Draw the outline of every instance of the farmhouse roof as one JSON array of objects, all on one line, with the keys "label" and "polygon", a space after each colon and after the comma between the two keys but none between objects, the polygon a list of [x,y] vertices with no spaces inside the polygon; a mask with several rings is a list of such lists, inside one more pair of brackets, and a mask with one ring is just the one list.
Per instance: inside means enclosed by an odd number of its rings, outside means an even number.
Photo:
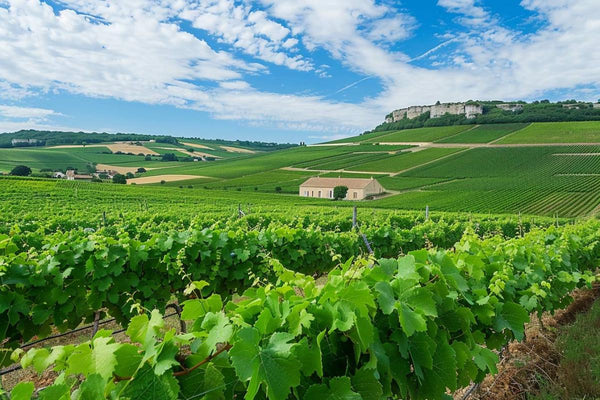
[{"label": "farmhouse roof", "polygon": [[375,179],[345,178],[333,178],[311,177],[299,186],[315,187],[330,188],[338,186],[344,186],[350,189],[362,189],[371,183]]}]

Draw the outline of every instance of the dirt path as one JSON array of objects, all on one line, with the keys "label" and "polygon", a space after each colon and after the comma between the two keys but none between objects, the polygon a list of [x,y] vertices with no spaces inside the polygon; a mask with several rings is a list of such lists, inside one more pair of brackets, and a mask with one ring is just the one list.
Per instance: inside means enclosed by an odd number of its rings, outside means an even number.
[{"label": "dirt path", "polygon": [[[576,290],[572,295],[574,300],[566,309],[556,311],[554,316],[544,312],[541,321],[535,315],[531,315],[531,322],[525,325],[525,340],[521,342],[511,342],[504,352],[501,361],[498,365],[498,374],[486,377],[479,387],[469,396],[467,400],[525,400],[537,391],[540,377],[547,380],[554,380],[556,376],[561,357],[555,346],[557,328],[573,323],[577,315],[588,311],[594,303],[600,296],[600,286],[596,286],[591,290],[586,289]],[[461,390],[454,394],[455,399],[462,400],[467,390]]]},{"label": "dirt path", "polygon": [[310,172],[321,173],[337,173],[360,174],[383,175],[390,175],[393,173],[387,172],[362,171],[352,171],[340,169],[338,170],[321,170],[301,168],[291,167],[283,167],[279,169],[290,171]]}]

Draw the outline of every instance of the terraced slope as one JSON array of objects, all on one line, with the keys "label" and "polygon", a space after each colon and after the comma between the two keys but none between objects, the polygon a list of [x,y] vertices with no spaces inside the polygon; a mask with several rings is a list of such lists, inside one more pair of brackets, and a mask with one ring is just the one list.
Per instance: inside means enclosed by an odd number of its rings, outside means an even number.
[{"label": "terraced slope", "polygon": [[433,142],[459,133],[474,128],[474,125],[461,125],[459,126],[429,127],[424,128],[410,129],[393,132],[385,135],[379,135],[365,140],[364,138],[360,137],[361,142],[368,143],[381,142],[379,143],[408,142]]},{"label": "terraced slope", "polygon": [[462,132],[456,135],[447,137],[437,141],[440,143],[489,143],[509,134],[523,129],[530,124],[525,123],[516,123],[512,124],[489,124],[476,126],[472,129]]},{"label": "terraced slope", "polygon": [[558,122],[532,123],[527,127],[498,141],[501,144],[536,143],[540,144],[547,143],[600,143],[600,121],[586,121],[584,122]]}]

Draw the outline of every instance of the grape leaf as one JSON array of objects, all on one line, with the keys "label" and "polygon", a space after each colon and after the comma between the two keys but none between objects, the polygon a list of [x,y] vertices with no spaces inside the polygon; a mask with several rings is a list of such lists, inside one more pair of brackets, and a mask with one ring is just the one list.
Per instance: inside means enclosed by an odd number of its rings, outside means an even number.
[{"label": "grape leaf", "polygon": [[362,400],[361,395],[353,391],[350,378],[346,377],[338,377],[330,379],[329,386],[325,384],[316,384],[309,387],[304,396],[304,400],[312,400],[316,399],[323,400]]},{"label": "grape leaf", "polygon": [[179,389],[178,382],[172,375],[166,374],[159,376],[155,374],[153,369],[149,364],[144,364],[138,371],[133,378],[128,384],[122,394],[132,400],[176,400]]},{"label": "grape leaf", "polygon": [[301,364],[292,354],[291,349],[294,344],[289,342],[293,339],[293,335],[286,333],[276,333],[271,336],[265,349],[259,346],[259,332],[254,328],[244,328],[238,332],[235,343],[230,351],[230,355],[238,376],[243,381],[249,381],[245,400],[252,400],[258,391],[260,384],[265,384],[268,398],[274,400],[286,400],[292,387],[296,387],[300,382],[300,372]]}]

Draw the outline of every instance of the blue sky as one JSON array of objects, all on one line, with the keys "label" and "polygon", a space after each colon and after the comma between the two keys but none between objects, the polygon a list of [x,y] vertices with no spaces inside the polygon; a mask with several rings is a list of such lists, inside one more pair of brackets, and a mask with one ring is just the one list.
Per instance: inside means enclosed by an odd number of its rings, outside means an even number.
[{"label": "blue sky", "polygon": [[391,1],[355,0],[268,0],[246,1],[219,0],[0,0],[0,111],[0,132],[29,128],[165,134],[211,138],[246,139],[285,142],[313,142],[355,134],[374,127],[393,109],[415,104],[474,99],[526,100],[575,98],[592,101],[600,98],[600,53],[596,48],[600,30],[600,11],[596,0],[455,0]]}]

